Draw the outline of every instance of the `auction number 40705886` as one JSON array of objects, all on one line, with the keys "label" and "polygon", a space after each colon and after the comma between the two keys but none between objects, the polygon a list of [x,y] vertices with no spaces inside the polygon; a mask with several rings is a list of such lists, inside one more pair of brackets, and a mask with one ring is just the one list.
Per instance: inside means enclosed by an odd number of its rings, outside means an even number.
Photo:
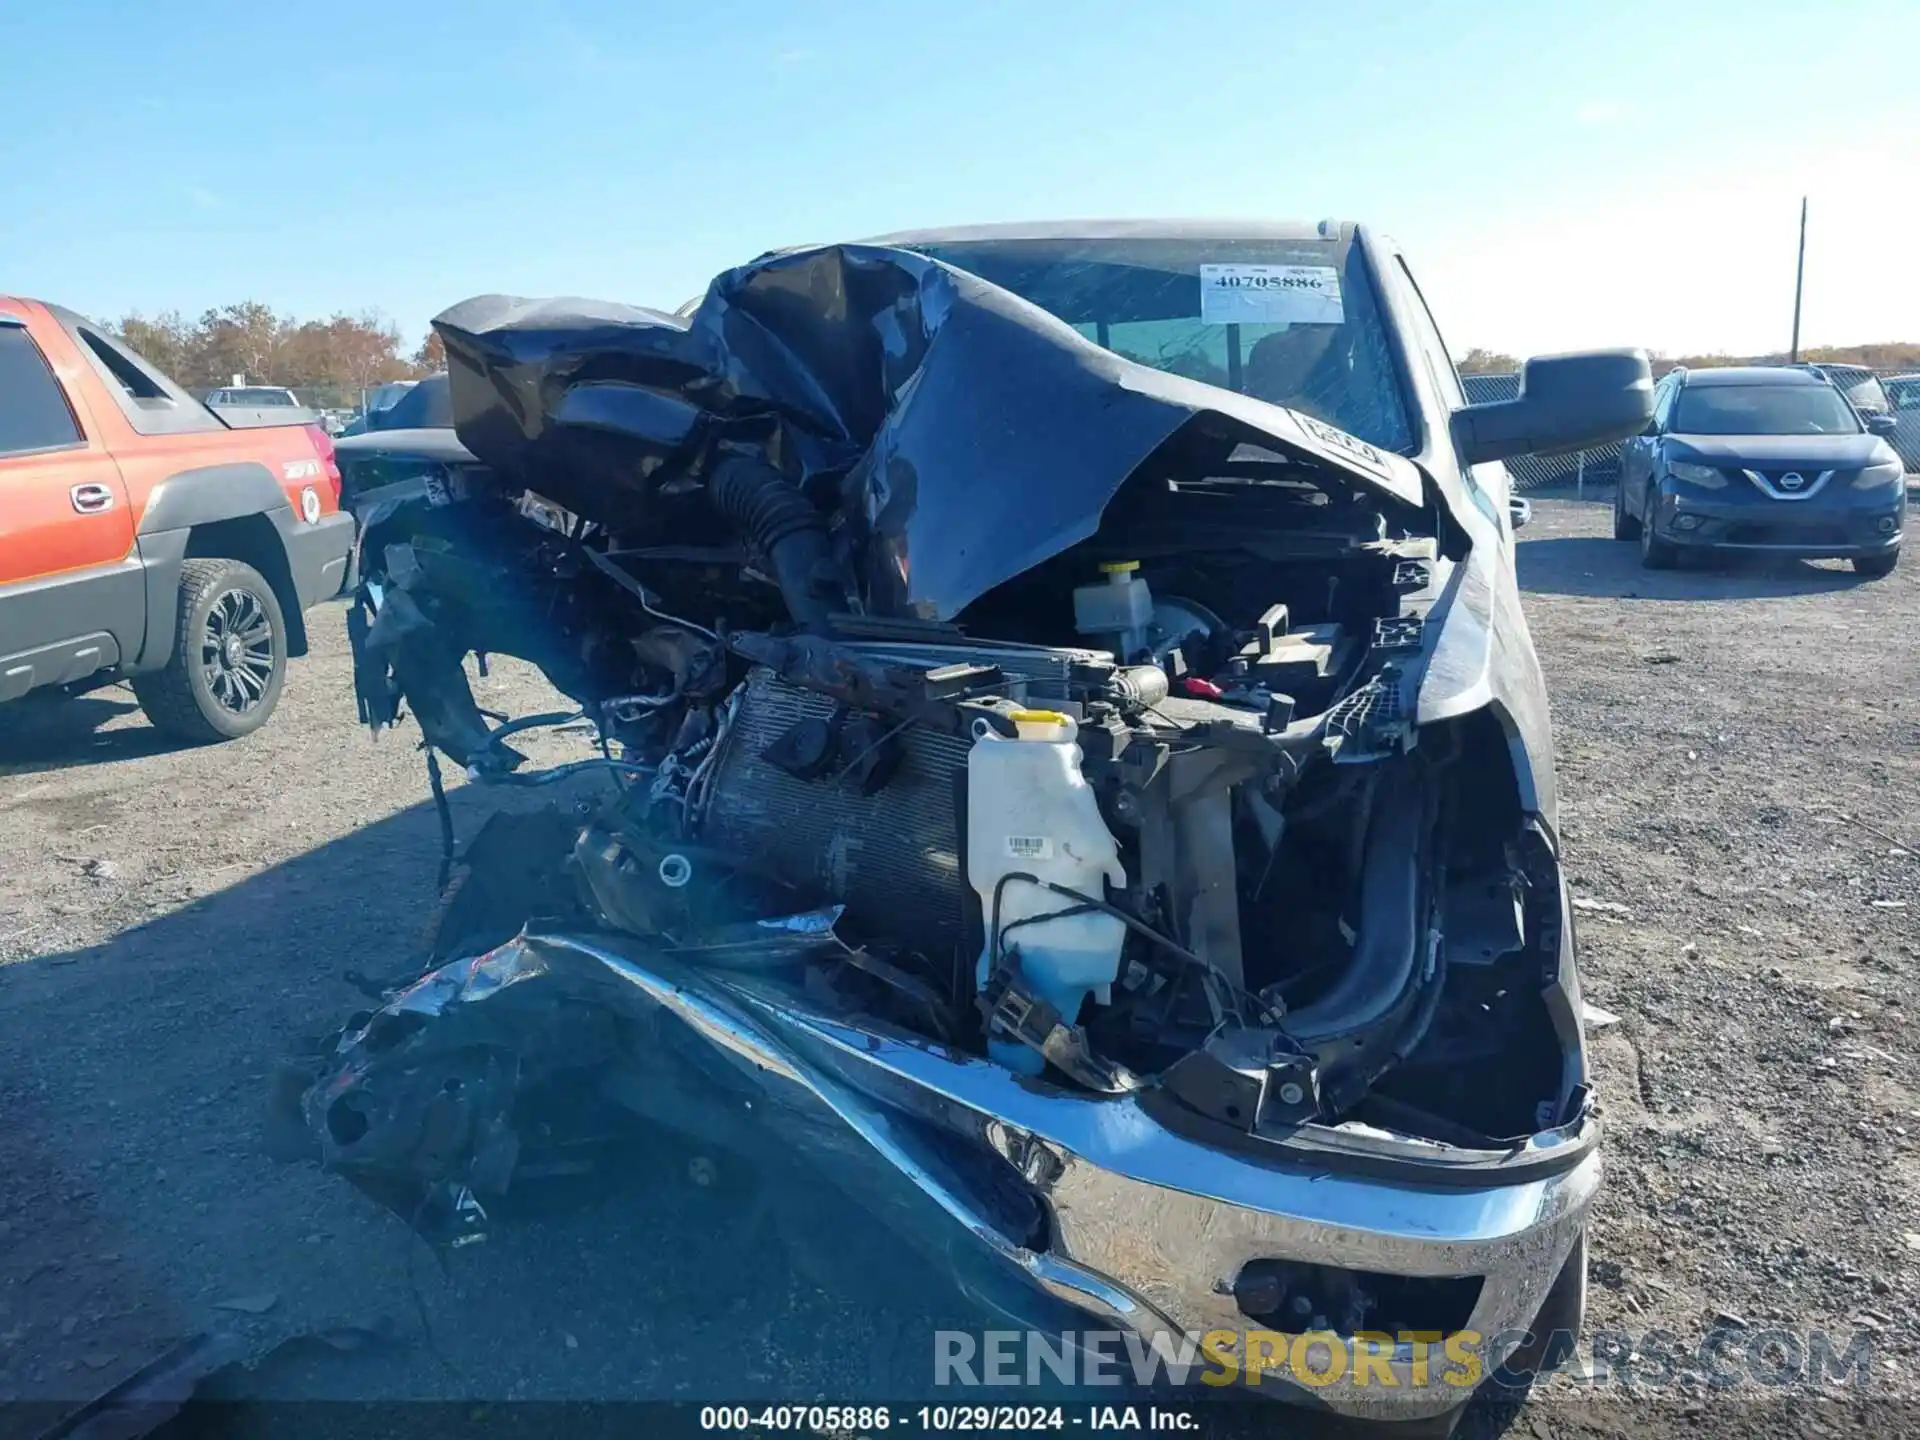
[{"label": "auction number 40705886", "polygon": [[888,1406],[779,1405],[761,1406],[702,1406],[699,1419],[703,1431],[792,1431],[816,1434],[865,1433],[912,1427],[924,1432],[950,1432],[1061,1431],[1067,1427],[1066,1413],[1061,1406],[987,1405],[954,1405],[922,1406],[896,1413]]}]

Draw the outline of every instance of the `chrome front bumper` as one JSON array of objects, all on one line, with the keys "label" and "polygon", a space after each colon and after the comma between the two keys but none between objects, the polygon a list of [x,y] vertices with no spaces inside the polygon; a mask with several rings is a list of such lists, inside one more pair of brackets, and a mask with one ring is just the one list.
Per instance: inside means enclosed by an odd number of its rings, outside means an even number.
[{"label": "chrome front bumper", "polygon": [[[1478,1276],[1484,1281],[1468,1323],[1484,1375],[1498,1368],[1525,1332],[1582,1232],[1600,1180],[1600,1156],[1592,1150],[1571,1167],[1517,1183],[1417,1185],[1331,1174],[1324,1165],[1272,1163],[1216,1149],[1169,1131],[1130,1097],[1084,1097],[1026,1080],[981,1059],[893,1033],[879,1034],[797,1006],[791,993],[763,987],[752,978],[693,970],[597,939],[555,935],[511,942],[548,963],[593,961],[727,1059],[768,1101],[752,1107],[855,1199],[951,1264],[961,1280],[981,1263],[1148,1338],[1258,1329],[1235,1304],[1232,1282],[1250,1260],[1275,1259],[1417,1277]],[[1391,1355],[1394,1383],[1345,1379],[1307,1389],[1284,1365],[1262,1376],[1268,1394],[1286,1386],[1314,1405],[1357,1416],[1415,1418],[1450,1410],[1471,1395],[1434,1345],[1425,1364],[1403,1343]],[[1046,1205],[1050,1234],[1043,1248],[1016,1238],[954,1155],[996,1153]]]}]

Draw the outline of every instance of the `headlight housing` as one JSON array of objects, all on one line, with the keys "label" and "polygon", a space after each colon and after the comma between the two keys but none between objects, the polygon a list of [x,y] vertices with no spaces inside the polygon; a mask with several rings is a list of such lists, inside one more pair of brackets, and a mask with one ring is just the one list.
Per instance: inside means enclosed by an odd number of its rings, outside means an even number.
[{"label": "headlight housing", "polygon": [[1681,461],[1669,461],[1668,471],[1677,479],[1702,488],[1713,489],[1723,488],[1727,483],[1726,477],[1718,468],[1698,463]]},{"label": "headlight housing", "polygon": [[1904,473],[1902,464],[1896,460],[1871,466],[1860,470],[1852,482],[1852,488],[1865,490],[1891,486],[1903,483]]}]

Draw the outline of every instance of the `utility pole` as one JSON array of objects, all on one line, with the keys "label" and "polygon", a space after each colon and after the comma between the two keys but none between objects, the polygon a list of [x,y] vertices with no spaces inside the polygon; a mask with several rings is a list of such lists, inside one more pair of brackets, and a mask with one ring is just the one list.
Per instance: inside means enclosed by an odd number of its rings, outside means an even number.
[{"label": "utility pole", "polygon": [[1803,286],[1807,212],[1807,199],[1803,195],[1800,223],[1798,257],[1796,267],[1796,280],[1790,361],[1797,364],[1800,345],[1800,328]]}]

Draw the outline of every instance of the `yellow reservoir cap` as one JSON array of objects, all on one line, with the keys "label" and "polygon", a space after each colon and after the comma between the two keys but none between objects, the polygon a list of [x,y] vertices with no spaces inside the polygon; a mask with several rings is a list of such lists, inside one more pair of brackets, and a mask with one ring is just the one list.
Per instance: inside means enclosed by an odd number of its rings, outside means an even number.
[{"label": "yellow reservoir cap", "polygon": [[1028,742],[1071,743],[1077,738],[1078,727],[1070,717],[1062,713],[1046,710],[1022,710],[1010,713],[1019,740]]},{"label": "yellow reservoir cap", "polygon": [[1140,563],[1136,559],[1127,561],[1103,562],[1099,567],[1101,573],[1110,575],[1131,573],[1137,571],[1140,567]]}]

